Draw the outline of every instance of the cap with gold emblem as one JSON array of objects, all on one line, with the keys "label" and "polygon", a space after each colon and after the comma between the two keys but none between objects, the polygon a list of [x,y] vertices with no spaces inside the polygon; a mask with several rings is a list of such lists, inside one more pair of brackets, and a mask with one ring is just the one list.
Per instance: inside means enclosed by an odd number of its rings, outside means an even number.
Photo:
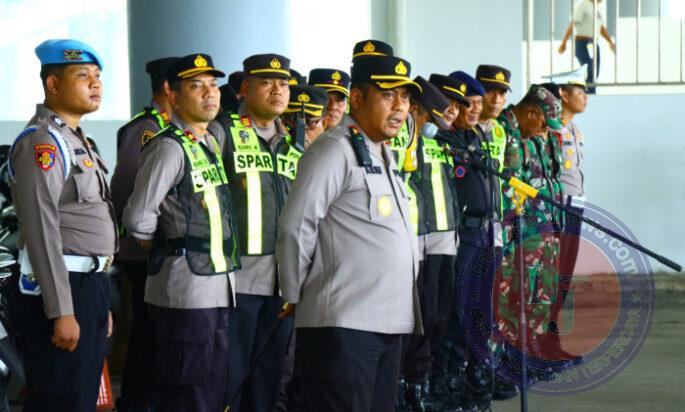
[{"label": "cap with gold emblem", "polygon": [[291,78],[290,65],[290,60],[283,56],[275,54],[261,54],[248,57],[243,62],[243,70],[246,76],[250,77],[251,76],[271,78],[280,78],[290,80]]},{"label": "cap with gold emblem", "polygon": [[307,84],[307,77],[298,72],[297,70],[290,68],[290,76],[289,82],[288,80],[289,85],[303,85]]},{"label": "cap with gold emblem", "polygon": [[470,107],[469,101],[465,98],[468,88],[465,83],[456,79],[440,74],[431,74],[429,78],[430,83],[434,85],[448,98],[456,101],[466,107]]},{"label": "cap with gold emblem", "polygon": [[393,56],[394,52],[392,46],[382,41],[369,39],[370,40],[364,40],[356,43],[353,49],[353,59],[363,56]]},{"label": "cap with gold emblem", "polygon": [[302,111],[306,114],[311,116],[318,117],[323,115],[323,111],[328,99],[326,90],[322,88],[316,87],[309,85],[290,85],[290,99],[285,113],[296,113]]},{"label": "cap with gold emblem", "polygon": [[314,86],[323,88],[330,92],[337,92],[349,98],[349,92],[348,90],[350,82],[350,75],[347,73],[341,70],[325,68],[317,68],[310,71],[309,76],[309,84]]},{"label": "cap with gold emblem", "polygon": [[483,96],[485,93],[483,86],[473,77],[466,73],[462,71],[455,71],[451,73],[448,76],[460,82],[464,83],[467,87],[465,94],[465,96]]},{"label": "cap with gold emblem", "polygon": [[224,73],[214,67],[211,56],[204,54],[191,54],[179,59],[169,66],[166,72],[167,82],[172,83],[175,81],[189,79],[200,74],[205,73],[211,74],[217,77],[225,77]]},{"label": "cap with gold emblem", "polygon": [[510,83],[511,73],[510,71],[502,67],[494,65],[478,65],[476,72],[476,78],[484,88],[487,91],[494,89],[502,89],[506,91],[511,91],[511,87]]},{"label": "cap with gold emblem", "polygon": [[413,93],[421,93],[421,87],[410,78],[411,68],[410,63],[405,60],[398,57],[390,56],[382,56],[367,56],[355,59],[355,63],[352,68],[351,81],[351,85],[362,84],[371,84],[386,90],[401,87],[409,87]]},{"label": "cap with gold emblem", "polygon": [[422,89],[422,93],[417,96],[412,96],[415,101],[431,114],[432,118],[443,118],[443,113],[448,107],[450,103],[446,96],[434,85],[424,78],[418,75],[414,80]]}]

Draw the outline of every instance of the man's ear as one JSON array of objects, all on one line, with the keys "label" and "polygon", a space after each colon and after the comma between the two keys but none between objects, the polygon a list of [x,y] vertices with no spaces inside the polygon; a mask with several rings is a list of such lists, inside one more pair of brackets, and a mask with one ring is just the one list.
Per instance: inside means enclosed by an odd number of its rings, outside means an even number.
[{"label": "man's ear", "polygon": [[177,108],[178,106],[179,96],[179,92],[176,91],[170,88],[171,87],[167,88],[165,86],[165,89],[167,89],[167,94],[169,101],[170,104],[172,108]]},{"label": "man's ear", "polygon": [[53,75],[49,75],[46,79],[46,94],[56,95],[59,94],[59,79],[57,76]]},{"label": "man's ear", "polygon": [[349,96],[350,107],[353,109],[359,109],[363,103],[364,101],[364,95],[362,91],[358,88],[355,87],[350,90],[350,98]]},{"label": "man's ear", "polygon": [[239,91],[240,95],[244,98],[246,96],[247,96],[249,89],[249,78],[244,78],[241,84],[241,86]]}]

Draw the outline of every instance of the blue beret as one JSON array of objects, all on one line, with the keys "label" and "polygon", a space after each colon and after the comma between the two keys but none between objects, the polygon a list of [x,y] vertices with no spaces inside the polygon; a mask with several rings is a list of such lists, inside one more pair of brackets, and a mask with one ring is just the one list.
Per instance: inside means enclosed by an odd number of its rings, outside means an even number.
[{"label": "blue beret", "polygon": [[36,47],[35,52],[42,65],[55,64],[80,64],[93,63],[98,65],[103,70],[102,60],[92,47],[80,41],[71,39],[51,39],[45,41]]},{"label": "blue beret", "polygon": [[481,83],[471,76],[466,73],[462,71],[455,71],[448,76],[467,85],[466,96],[473,96],[477,95],[482,96],[486,93]]}]

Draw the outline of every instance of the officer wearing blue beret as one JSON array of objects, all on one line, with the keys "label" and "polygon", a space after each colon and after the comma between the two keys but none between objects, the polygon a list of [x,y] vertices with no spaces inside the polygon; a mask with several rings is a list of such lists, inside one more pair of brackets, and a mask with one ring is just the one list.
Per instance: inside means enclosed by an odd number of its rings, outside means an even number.
[{"label": "officer wearing blue beret", "polygon": [[14,322],[23,341],[25,371],[29,394],[24,410],[39,411],[95,411],[108,338],[112,332],[107,272],[118,246],[114,212],[107,180],[107,169],[104,162],[93,149],[79,125],[82,116],[98,110],[102,99],[103,87],[100,77],[103,62],[93,48],[79,41],[67,39],[56,39],[43,42],[34,50],[41,63],[41,76],[45,97],[44,103],[37,105],[35,114],[13,144],[9,157],[9,167],[14,204],[20,224],[19,256],[20,270],[19,290],[10,305]]}]

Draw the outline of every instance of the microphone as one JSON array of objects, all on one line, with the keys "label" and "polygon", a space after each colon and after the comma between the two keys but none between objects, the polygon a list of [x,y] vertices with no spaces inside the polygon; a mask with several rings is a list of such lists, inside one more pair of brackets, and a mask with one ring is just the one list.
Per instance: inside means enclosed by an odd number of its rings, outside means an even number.
[{"label": "microphone", "polygon": [[476,152],[477,148],[471,144],[467,144],[465,140],[458,138],[461,136],[454,132],[450,132],[438,129],[438,126],[428,121],[421,129],[421,134],[425,137],[446,143],[451,146],[453,152],[459,152],[467,157],[473,154],[475,158],[481,156]]}]

